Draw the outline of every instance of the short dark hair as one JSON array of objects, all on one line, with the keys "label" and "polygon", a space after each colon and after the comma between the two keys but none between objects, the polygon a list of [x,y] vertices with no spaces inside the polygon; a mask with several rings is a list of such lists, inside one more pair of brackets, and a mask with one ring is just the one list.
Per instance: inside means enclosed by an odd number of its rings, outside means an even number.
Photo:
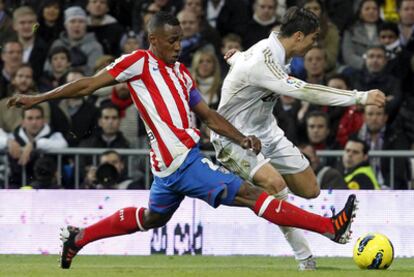
[{"label": "short dark hair", "polygon": [[385,47],[386,46],[384,46],[380,44],[375,44],[370,46],[366,49],[365,54],[370,50],[373,49],[378,49],[383,51],[386,57],[387,55],[387,51]]},{"label": "short dark hair", "polygon": [[314,13],[303,8],[291,7],[286,12],[282,20],[281,28],[280,29],[280,33],[282,37],[290,37],[296,32],[300,31],[306,36],[316,31],[320,26],[319,19]]},{"label": "short dark hair", "polygon": [[359,143],[363,145],[363,152],[364,154],[368,154],[369,150],[370,150],[370,146],[363,140],[356,135],[351,135],[348,139],[347,143],[348,142],[350,141],[354,142]]},{"label": "short dark hair", "polygon": [[50,63],[54,55],[63,53],[64,54],[65,54],[68,61],[71,62],[70,52],[66,47],[62,46],[56,46],[51,49],[49,54],[48,57]]},{"label": "short dark hair", "polygon": [[39,110],[41,114],[42,117],[44,117],[44,111],[43,107],[42,107],[39,105],[35,105],[29,108],[26,108],[22,109],[22,118],[25,118],[25,115],[26,111],[31,110]]},{"label": "short dark hair", "polygon": [[119,117],[120,115],[120,108],[116,105],[109,101],[103,101],[101,104],[100,108],[99,106],[99,118],[101,118],[103,114],[103,111],[107,109],[113,109],[117,111]]},{"label": "short dark hair", "polygon": [[160,11],[153,15],[147,25],[147,29],[149,34],[155,32],[158,28],[163,27],[165,26],[163,25],[179,26],[180,24],[177,18],[172,14],[164,11]]},{"label": "short dark hair", "polygon": [[46,157],[41,157],[35,161],[34,168],[34,172],[35,178],[39,181],[46,181],[53,180],[56,174],[57,170],[57,163],[50,157],[48,157],[44,156]]},{"label": "short dark hair", "polygon": [[326,83],[328,83],[332,80],[335,79],[339,79],[343,81],[346,85],[348,90],[350,90],[352,87],[351,82],[348,76],[344,74],[340,73],[334,73],[336,74],[329,75]]},{"label": "short dark hair", "polygon": [[310,112],[309,112],[306,117],[306,124],[307,126],[308,119],[312,117],[321,117],[325,119],[327,128],[330,128],[330,118],[328,114],[327,113],[320,110],[315,110]]},{"label": "short dark hair", "polygon": [[5,50],[7,44],[11,44],[16,43],[14,44],[19,44],[22,50],[23,53],[23,46],[17,39],[11,38],[13,39],[8,39],[5,41],[3,43],[0,48],[1,48],[1,52],[2,54],[6,51]]},{"label": "short dark hair", "polygon": [[396,34],[397,38],[398,37],[400,32],[397,24],[393,22],[386,22],[388,21],[381,23],[378,29],[378,35],[381,31],[388,30],[389,30]]}]

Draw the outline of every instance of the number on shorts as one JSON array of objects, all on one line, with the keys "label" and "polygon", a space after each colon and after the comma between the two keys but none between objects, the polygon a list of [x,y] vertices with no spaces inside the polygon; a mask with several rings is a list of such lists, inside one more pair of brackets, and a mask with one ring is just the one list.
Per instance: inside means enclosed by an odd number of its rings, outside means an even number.
[{"label": "number on shorts", "polygon": [[201,161],[205,164],[207,164],[211,170],[215,171],[219,169],[219,166],[216,165],[208,159],[207,158],[203,158]]}]

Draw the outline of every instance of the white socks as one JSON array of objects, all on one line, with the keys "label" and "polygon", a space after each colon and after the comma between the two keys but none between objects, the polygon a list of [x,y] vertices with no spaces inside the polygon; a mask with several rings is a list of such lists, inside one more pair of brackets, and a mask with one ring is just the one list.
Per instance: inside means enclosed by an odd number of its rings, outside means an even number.
[{"label": "white socks", "polygon": [[[296,260],[304,260],[312,255],[310,248],[307,241],[304,236],[302,230],[296,228],[281,226],[279,226],[284,235],[286,239],[290,245],[294,253]],[[273,195],[276,199],[281,200],[286,200],[288,197],[288,189],[287,187],[278,193]]]}]

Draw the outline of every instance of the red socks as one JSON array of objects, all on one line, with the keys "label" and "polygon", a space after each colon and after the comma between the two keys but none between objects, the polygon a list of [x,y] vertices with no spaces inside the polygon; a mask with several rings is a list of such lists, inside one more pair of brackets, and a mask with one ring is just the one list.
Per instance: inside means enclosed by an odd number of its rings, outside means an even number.
[{"label": "red socks", "polygon": [[283,200],[279,200],[263,192],[259,197],[254,207],[254,211],[257,215],[266,219],[269,221],[278,225],[285,226],[295,227],[308,230],[322,234],[328,233],[333,234],[335,233],[333,224],[330,218],[326,218],[303,210]]},{"label": "red socks", "polygon": [[138,209],[134,207],[129,207],[120,210],[108,217],[82,230],[76,239],[76,246],[82,247],[90,242],[104,238],[128,234],[141,230],[144,231],[143,224],[142,225],[145,208]]}]

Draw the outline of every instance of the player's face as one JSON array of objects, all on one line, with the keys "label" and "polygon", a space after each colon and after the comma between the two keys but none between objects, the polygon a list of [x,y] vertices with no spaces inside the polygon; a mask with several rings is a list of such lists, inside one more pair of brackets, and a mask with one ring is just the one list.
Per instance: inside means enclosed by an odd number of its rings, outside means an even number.
[{"label": "player's face", "polygon": [[309,141],[313,144],[317,144],[325,142],[329,134],[329,129],[326,122],[325,118],[320,116],[313,116],[307,119],[307,130]]},{"label": "player's face", "polygon": [[181,27],[179,26],[165,25],[163,29],[158,31],[150,37],[150,41],[152,46],[156,49],[158,57],[164,61],[168,64],[173,64],[178,60],[181,49],[181,40],[183,36]]},{"label": "player's face", "polygon": [[378,107],[373,105],[369,105],[365,107],[364,112],[364,122],[366,123],[367,127],[370,132],[378,132],[385,126],[387,119],[387,115],[386,115],[383,107]]},{"label": "player's face", "polygon": [[316,31],[307,35],[302,37],[297,43],[297,53],[294,53],[300,56],[304,56],[312,47],[313,46],[315,46],[318,40],[319,36],[319,31],[320,33],[319,27]]},{"label": "player's face", "polygon": [[361,143],[352,141],[348,141],[345,147],[344,152],[342,159],[344,167],[347,169],[354,167],[360,163],[367,159],[367,155],[364,154],[363,150],[363,146]]}]

